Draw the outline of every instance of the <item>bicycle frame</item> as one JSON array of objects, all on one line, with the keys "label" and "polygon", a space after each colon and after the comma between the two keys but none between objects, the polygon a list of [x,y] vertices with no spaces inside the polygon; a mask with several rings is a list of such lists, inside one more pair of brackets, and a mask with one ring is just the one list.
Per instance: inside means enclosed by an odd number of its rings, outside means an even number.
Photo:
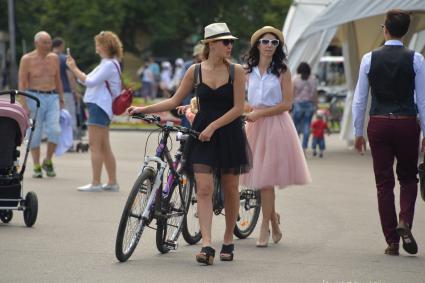
[{"label": "bicycle frame", "polygon": [[[155,203],[159,189],[161,188],[164,171],[168,165],[171,172],[167,179],[166,185],[162,188],[161,192],[161,199],[165,199],[169,196],[171,188],[176,185],[176,181],[180,179],[180,174],[177,170],[181,162],[182,155],[181,146],[175,156],[174,162],[172,159],[169,151],[167,147],[167,141],[170,135],[170,130],[169,132],[165,126],[164,130],[164,134],[156,150],[156,155],[153,157],[146,156],[144,162],[141,172],[143,172],[144,168],[148,167],[151,162],[156,163],[157,171],[155,181],[145,209],[142,215],[142,219],[148,221],[152,211],[155,207]],[[180,196],[182,201],[184,202],[184,199]],[[183,203],[184,207],[187,205]]]}]

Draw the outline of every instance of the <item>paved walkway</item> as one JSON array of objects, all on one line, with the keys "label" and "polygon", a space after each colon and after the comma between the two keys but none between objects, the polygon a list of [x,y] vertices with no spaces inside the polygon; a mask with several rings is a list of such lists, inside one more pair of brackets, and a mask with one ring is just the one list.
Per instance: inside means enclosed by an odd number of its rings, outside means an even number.
[{"label": "paved walkway", "polygon": [[[154,230],[146,230],[131,260],[123,264],[118,263],[114,255],[115,235],[123,206],[142,160],[147,133],[137,132],[113,132],[111,138],[118,162],[118,171],[121,188],[120,193],[82,193],[76,191],[76,187],[87,183],[90,179],[89,153],[68,154],[55,160],[58,178],[35,180],[30,178],[32,165],[31,161],[23,189],[36,191],[39,198],[39,217],[33,229],[25,228],[21,213],[15,212],[14,218],[10,224],[0,224],[0,282],[219,282],[404,282],[425,282],[425,204],[420,198],[417,203],[414,232],[419,246],[418,256],[408,256],[403,250],[400,257],[385,256],[383,252],[386,246],[380,229],[370,154],[361,157],[346,148],[334,135],[328,139],[328,150],[323,159],[307,157],[313,178],[313,183],[307,186],[290,188],[277,193],[277,206],[282,216],[283,241],[277,245],[271,243],[268,249],[255,248],[255,240],[258,230],[247,240],[236,240],[235,262],[225,263],[218,260],[213,267],[198,266],[193,257],[201,246],[188,246],[181,240],[179,250],[162,256],[155,249]],[[214,220],[213,235],[215,249],[220,249],[225,218],[217,216]],[[152,136],[148,151],[152,152],[158,137]]]}]

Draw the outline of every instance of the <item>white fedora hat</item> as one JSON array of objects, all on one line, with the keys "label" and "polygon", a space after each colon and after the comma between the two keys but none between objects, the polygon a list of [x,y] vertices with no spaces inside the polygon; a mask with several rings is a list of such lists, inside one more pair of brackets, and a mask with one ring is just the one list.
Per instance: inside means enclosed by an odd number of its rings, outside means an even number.
[{"label": "white fedora hat", "polygon": [[238,39],[238,38],[232,35],[226,23],[214,23],[205,27],[204,32],[204,38],[201,42],[205,44],[205,43],[218,40],[227,39]]}]

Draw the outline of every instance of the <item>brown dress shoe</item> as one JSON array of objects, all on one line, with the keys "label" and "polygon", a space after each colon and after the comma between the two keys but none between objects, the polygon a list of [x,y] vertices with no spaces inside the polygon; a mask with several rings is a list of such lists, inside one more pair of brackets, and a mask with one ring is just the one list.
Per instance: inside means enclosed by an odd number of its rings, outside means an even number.
[{"label": "brown dress shoe", "polygon": [[401,238],[403,242],[403,249],[410,254],[416,254],[418,250],[418,247],[409,227],[409,226],[402,221],[400,221],[396,229],[396,231]]},{"label": "brown dress shoe", "polygon": [[397,243],[393,243],[389,244],[387,248],[385,250],[385,254],[389,255],[398,256],[399,254],[399,244]]}]

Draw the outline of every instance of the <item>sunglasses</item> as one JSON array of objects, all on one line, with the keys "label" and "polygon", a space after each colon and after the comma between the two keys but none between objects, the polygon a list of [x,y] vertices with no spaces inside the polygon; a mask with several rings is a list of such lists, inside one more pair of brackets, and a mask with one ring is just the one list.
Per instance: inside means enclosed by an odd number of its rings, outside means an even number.
[{"label": "sunglasses", "polygon": [[228,46],[230,43],[233,47],[234,43],[234,40],[232,39],[224,39],[222,40],[221,40],[224,46]]},{"label": "sunglasses", "polygon": [[259,39],[261,40],[257,41],[263,45],[267,45],[271,46],[269,45],[276,47],[279,45],[280,41],[277,39]]}]

